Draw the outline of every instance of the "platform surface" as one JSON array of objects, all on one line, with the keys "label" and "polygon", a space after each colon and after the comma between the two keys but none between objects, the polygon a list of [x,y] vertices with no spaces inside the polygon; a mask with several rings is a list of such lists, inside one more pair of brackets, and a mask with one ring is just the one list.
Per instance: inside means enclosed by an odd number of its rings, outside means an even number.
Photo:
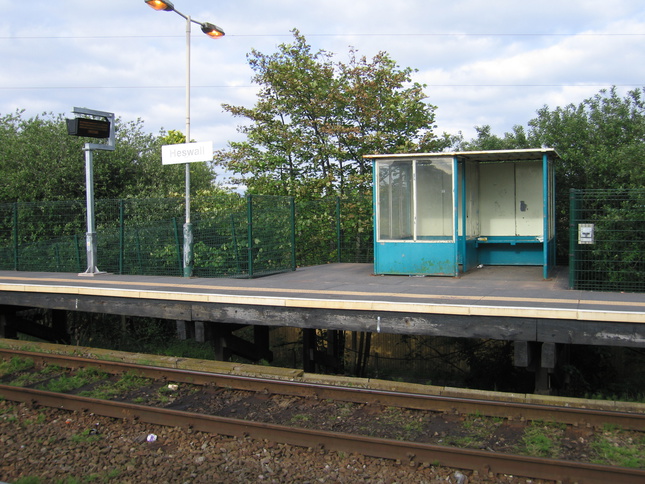
[{"label": "platform surface", "polygon": [[295,271],[253,279],[209,278],[192,278],[103,274],[81,276],[77,274],[0,271],[0,291],[95,295],[131,298],[179,300],[186,301],[298,307],[311,307],[402,312],[520,317],[638,323],[645,323],[645,294],[569,290],[566,268],[559,268],[551,279],[543,280],[541,266],[491,266],[471,271],[459,277],[373,276],[373,265],[341,263],[301,268]]}]

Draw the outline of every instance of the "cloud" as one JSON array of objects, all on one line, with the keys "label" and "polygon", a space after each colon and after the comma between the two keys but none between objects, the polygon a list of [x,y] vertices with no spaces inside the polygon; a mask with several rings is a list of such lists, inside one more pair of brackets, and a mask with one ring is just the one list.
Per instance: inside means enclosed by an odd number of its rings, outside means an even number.
[{"label": "cloud", "polygon": [[[349,46],[357,47],[359,54],[371,57],[384,50],[401,66],[418,69],[414,79],[427,85],[428,102],[437,106],[438,130],[474,136],[474,125],[491,124],[494,133],[502,134],[517,124],[526,124],[545,103],[552,107],[578,102],[613,84],[625,90],[645,85],[645,51],[641,48],[645,37],[645,11],[640,0],[615,0],[610,7],[598,0],[523,2],[507,0],[464,0],[449,2],[434,0],[403,0],[377,5],[371,0],[273,0],[243,0],[214,2],[210,0],[175,0],[175,7],[199,21],[208,21],[225,29],[226,37],[213,41],[193,26],[191,38],[191,137],[199,141],[212,139],[218,149],[239,136],[235,127],[241,122],[222,111],[221,103],[252,106],[257,88],[250,83],[252,74],[245,57],[253,48],[267,54],[275,51],[278,44],[291,41],[290,29],[298,27],[314,48],[336,53],[339,60],[346,60]],[[23,2],[0,0],[3,15],[0,19],[0,115],[22,108],[32,115],[47,111],[66,114],[75,105],[114,112],[125,120],[143,119],[147,130],[157,133],[159,128],[185,130],[185,21],[173,12],[155,12],[140,1],[116,0],[108,3],[77,0],[53,3],[42,0]]]}]

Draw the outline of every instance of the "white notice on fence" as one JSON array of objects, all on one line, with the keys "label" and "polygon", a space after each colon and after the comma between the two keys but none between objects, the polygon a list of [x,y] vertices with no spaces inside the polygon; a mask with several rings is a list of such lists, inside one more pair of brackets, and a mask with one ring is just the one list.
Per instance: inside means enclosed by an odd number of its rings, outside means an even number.
[{"label": "white notice on fence", "polygon": [[204,161],[211,161],[213,158],[213,144],[211,140],[207,142],[189,143],[184,144],[162,145],[162,164],[164,165],[186,163]]}]

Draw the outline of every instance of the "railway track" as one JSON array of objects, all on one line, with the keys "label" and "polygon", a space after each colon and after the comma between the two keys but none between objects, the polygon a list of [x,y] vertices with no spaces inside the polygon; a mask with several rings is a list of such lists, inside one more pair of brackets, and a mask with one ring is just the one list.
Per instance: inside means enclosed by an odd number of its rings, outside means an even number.
[{"label": "railway track", "polygon": [[[137,419],[141,421],[239,437],[246,436],[305,447],[320,447],[331,450],[360,453],[370,456],[414,462],[436,463],[446,466],[497,474],[508,474],[567,482],[605,483],[610,482],[645,482],[645,470],[524,456],[367,436],[259,422],[116,401],[109,401],[81,396],[6,385],[0,385],[0,396],[6,399],[76,411],[86,411],[101,415],[118,418]],[[29,358],[39,365],[55,365],[69,369],[95,368],[111,374],[135,373],[143,377],[163,381],[257,393],[264,395],[287,395],[292,397],[349,402],[365,405],[408,408],[432,412],[488,415],[521,421],[533,420],[552,421],[578,426],[597,427],[609,424],[640,431],[645,430],[645,418],[643,414],[592,409],[572,408],[426,395],[380,391],[235,376],[137,365],[91,359],[2,349],[0,355],[3,359],[18,358]]]}]

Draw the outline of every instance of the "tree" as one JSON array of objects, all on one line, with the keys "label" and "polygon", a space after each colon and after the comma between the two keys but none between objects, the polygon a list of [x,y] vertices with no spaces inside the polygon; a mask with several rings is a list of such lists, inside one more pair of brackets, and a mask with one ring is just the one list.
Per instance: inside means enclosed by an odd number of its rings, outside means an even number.
[{"label": "tree", "polygon": [[467,142],[462,139],[457,143],[457,150],[462,151],[479,151],[496,150],[521,149],[532,148],[531,143],[523,126],[519,125],[514,125],[512,133],[505,133],[502,138],[492,133],[490,125],[476,126],[477,138]]},{"label": "tree", "polygon": [[645,158],[645,106],[642,89],[631,90],[622,100],[618,95],[614,86],[609,90],[602,90],[597,94],[576,106],[571,104],[563,108],[559,107],[551,111],[546,105],[538,111],[538,117],[529,122],[530,136],[538,146],[543,145],[555,148],[562,157],[562,161],[556,168],[557,180],[561,195],[570,188],[602,189],[621,188],[642,188],[645,184],[645,173],[642,168]]},{"label": "tree", "polygon": [[246,135],[246,141],[231,143],[228,148],[216,154],[216,159],[228,171],[238,175],[234,182],[246,184],[250,192],[313,198],[330,194],[345,195],[369,193],[371,186],[371,165],[362,158],[364,154],[439,150],[451,144],[448,135],[439,138],[433,133],[435,107],[426,103],[422,85],[411,82],[412,68],[401,69],[386,53],[381,52],[371,60],[359,56],[352,48],[348,63],[334,62],[333,55],[322,50],[315,52],[298,31],[294,30],[294,43],[280,45],[276,53],[267,55],[254,50],[248,55],[249,63],[254,72],[253,81],[261,87],[254,108],[224,105],[228,112],[247,121],[238,130]]},{"label": "tree", "polygon": [[514,126],[512,133],[505,133],[503,137],[492,134],[490,126],[476,127],[478,137],[468,142],[461,141],[458,149],[473,150],[536,148],[544,146],[556,149],[561,158],[555,162],[556,184],[556,202],[558,245],[558,253],[563,258],[568,252],[568,236],[569,192],[571,188],[586,189],[606,189],[643,188],[645,184],[645,106],[642,89],[631,90],[624,98],[620,98],[615,87],[604,90],[576,105],[572,104],[551,110],[547,105],[537,111],[537,117],[529,121],[527,130],[520,126]]},{"label": "tree", "polygon": [[[22,111],[0,117],[0,203],[47,200],[47,201],[85,199],[85,166],[83,146],[87,139],[67,135],[65,120],[62,115],[44,114],[27,119],[23,117]],[[158,136],[143,132],[142,120],[126,123],[116,119],[116,150],[112,152],[96,151],[94,155],[95,199],[165,197],[184,192],[184,166],[163,166],[160,159],[161,145],[176,140],[181,133],[162,133]],[[191,191],[207,190],[211,188],[214,175],[210,165],[197,162],[192,168],[195,175],[191,181]]]},{"label": "tree", "polygon": [[547,105],[537,111],[537,117],[529,121],[527,129],[520,125],[513,126],[513,131],[500,137],[492,133],[489,125],[476,127],[477,137],[467,142],[461,140],[456,146],[463,151],[550,147],[556,149],[562,159],[556,164],[556,179],[560,198],[567,200],[569,188],[602,189],[621,188],[642,188],[645,184],[645,172],[642,168],[645,157],[645,106],[642,89],[631,90],[622,100],[617,93],[616,87],[607,90],[603,90],[577,105],[571,104],[551,110]]}]

